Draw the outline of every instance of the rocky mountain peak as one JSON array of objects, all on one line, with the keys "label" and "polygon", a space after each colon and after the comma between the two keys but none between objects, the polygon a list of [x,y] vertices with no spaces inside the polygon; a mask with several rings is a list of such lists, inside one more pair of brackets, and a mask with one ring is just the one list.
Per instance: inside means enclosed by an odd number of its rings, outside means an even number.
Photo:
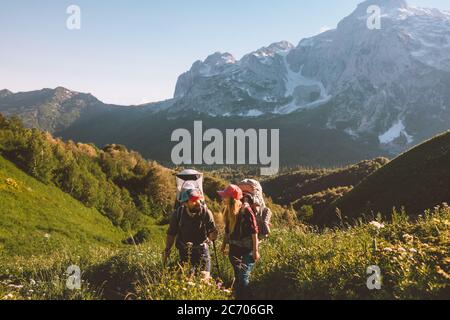
[{"label": "rocky mountain peak", "polygon": [[3,98],[8,96],[13,95],[13,91],[12,93],[11,91],[7,89],[2,89],[4,90],[0,90],[0,98]]},{"label": "rocky mountain peak", "polygon": [[242,59],[244,62],[251,56],[264,60],[266,60],[274,57],[277,55],[287,55],[295,46],[287,41],[281,41],[279,42],[273,43],[267,47],[263,47],[247,55]]},{"label": "rocky mountain peak", "polygon": [[66,88],[62,87],[58,87],[52,90],[52,98],[59,102],[63,102],[72,98],[76,95],[78,94]]},{"label": "rocky mountain peak", "polygon": [[400,9],[404,9],[408,7],[408,5],[407,1],[403,0],[366,0],[358,5],[358,8],[367,8],[368,6],[375,5],[385,9],[385,10]]},{"label": "rocky mountain peak", "polygon": [[226,53],[217,52],[207,57],[203,63],[210,66],[214,67],[221,66],[228,64],[233,64],[237,61],[236,60],[232,54],[226,52]]},{"label": "rocky mountain peak", "polygon": [[294,47],[294,45],[287,41],[281,41],[279,42],[273,43],[267,47],[264,47],[260,49],[257,51],[255,52],[269,52],[273,54],[279,54],[286,53],[293,49]]}]

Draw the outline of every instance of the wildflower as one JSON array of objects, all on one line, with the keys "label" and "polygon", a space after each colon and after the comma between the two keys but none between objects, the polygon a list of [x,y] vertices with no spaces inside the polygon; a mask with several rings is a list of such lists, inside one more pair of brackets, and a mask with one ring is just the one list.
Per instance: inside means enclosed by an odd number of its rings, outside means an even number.
[{"label": "wildflower", "polygon": [[47,233],[43,236],[47,239],[48,239],[52,236],[51,235]]},{"label": "wildflower", "polygon": [[8,287],[16,289],[21,289],[25,286],[21,285],[17,285],[12,284],[8,285]]},{"label": "wildflower", "polygon": [[7,184],[12,187],[17,189],[19,186],[17,182],[16,180],[15,182],[15,180],[11,178],[7,178],[6,181]]},{"label": "wildflower", "polygon": [[406,252],[406,249],[402,247],[400,247],[399,246],[398,251],[404,253],[402,252]]},{"label": "wildflower", "polygon": [[389,247],[387,247],[383,249],[385,250],[383,251],[389,252],[393,252],[393,249]]},{"label": "wildflower", "polygon": [[411,253],[417,253],[418,251],[416,249],[412,248],[409,250]]},{"label": "wildflower", "polygon": [[384,224],[382,224],[376,221],[373,221],[369,223],[371,226],[377,229],[381,229],[384,228]]},{"label": "wildflower", "polygon": [[190,286],[194,286],[197,285],[193,282],[190,281],[186,283]]},{"label": "wildflower", "polygon": [[403,238],[406,242],[410,242],[413,241],[414,237],[412,235],[408,234],[404,234],[403,237]]}]

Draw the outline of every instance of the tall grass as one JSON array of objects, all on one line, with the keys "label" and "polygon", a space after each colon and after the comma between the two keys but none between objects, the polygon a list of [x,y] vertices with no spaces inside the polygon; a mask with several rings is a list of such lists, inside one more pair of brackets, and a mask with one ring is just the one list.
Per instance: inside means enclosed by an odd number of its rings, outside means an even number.
[{"label": "tall grass", "polygon": [[[320,231],[310,227],[296,227],[276,230],[269,240],[261,244],[262,259],[256,266],[252,276],[252,287],[255,298],[264,299],[450,299],[450,208],[444,205],[427,212],[416,221],[409,221],[405,213],[395,213],[391,222],[365,223]],[[0,256],[0,299],[123,299],[182,300],[231,299],[229,288],[232,282],[232,270],[226,257],[219,256],[220,274],[213,261],[213,281],[205,282],[197,276],[192,276],[186,267],[178,266],[176,254],[172,256],[168,268],[164,268],[161,262],[162,241],[118,249],[99,248],[71,254],[66,251],[58,251],[48,255],[28,258]],[[80,266],[83,280],[81,289],[72,291],[65,287],[67,267],[74,264]],[[382,278],[381,290],[369,290],[367,286],[367,268],[373,265],[379,266]]]}]

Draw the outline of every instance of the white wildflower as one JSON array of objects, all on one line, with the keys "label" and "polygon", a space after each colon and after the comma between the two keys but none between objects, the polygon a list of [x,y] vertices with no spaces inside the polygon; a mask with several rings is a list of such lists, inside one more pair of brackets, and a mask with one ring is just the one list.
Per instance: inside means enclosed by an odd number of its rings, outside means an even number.
[{"label": "white wildflower", "polygon": [[8,287],[16,289],[21,289],[25,286],[21,285],[17,285],[12,284],[8,285]]},{"label": "white wildflower", "polygon": [[403,237],[403,239],[407,242],[413,241],[414,237],[412,235],[408,234],[404,234]]},{"label": "white wildflower", "polygon": [[15,296],[11,293],[10,293],[6,295],[5,295],[3,299],[6,300],[13,299],[14,297]]},{"label": "white wildflower", "polygon": [[384,228],[384,224],[382,224],[376,221],[373,221],[369,223],[371,226],[377,229],[381,229]]}]

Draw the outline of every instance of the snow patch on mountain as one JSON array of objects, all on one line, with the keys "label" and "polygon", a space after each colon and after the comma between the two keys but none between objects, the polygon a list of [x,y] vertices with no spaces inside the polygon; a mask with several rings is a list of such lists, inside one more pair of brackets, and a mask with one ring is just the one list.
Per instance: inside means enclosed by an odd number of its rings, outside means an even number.
[{"label": "snow patch on mountain", "polygon": [[251,54],[259,59],[261,63],[266,64],[272,64],[276,55],[285,56],[295,47],[290,43],[286,41],[282,41],[280,42],[274,43],[267,47],[264,47],[252,53]]},{"label": "snow patch on mountain", "polygon": [[298,72],[294,72],[287,61],[285,56],[284,58],[284,63],[286,67],[285,85],[286,89],[285,97],[293,97],[293,100],[288,104],[277,108],[274,113],[287,114],[303,108],[310,108],[315,107],[327,102],[331,99],[331,95],[328,94],[322,82],[305,77],[302,73],[303,64]]},{"label": "snow patch on mountain", "polygon": [[407,139],[408,143],[412,143],[414,141],[413,137],[409,135],[406,131],[406,128],[402,120],[398,120],[395,124],[384,133],[379,136],[379,140],[381,144],[388,144],[399,138],[403,135]]},{"label": "snow patch on mountain", "polygon": [[239,116],[248,117],[259,117],[265,114],[261,111],[256,109],[252,109],[252,110],[247,111],[249,112],[239,114]]},{"label": "snow patch on mountain", "polygon": [[[359,134],[352,129],[350,128],[348,128],[343,131],[346,133],[354,139],[355,139],[359,138]],[[335,127],[332,128],[335,129]]]}]

